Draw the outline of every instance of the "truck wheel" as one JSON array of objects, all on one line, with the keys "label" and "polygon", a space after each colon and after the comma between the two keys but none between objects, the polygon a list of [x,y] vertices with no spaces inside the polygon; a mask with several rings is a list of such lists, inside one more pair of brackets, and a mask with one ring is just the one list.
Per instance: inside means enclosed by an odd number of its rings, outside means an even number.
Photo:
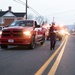
[{"label": "truck wheel", "polygon": [[39,44],[43,45],[45,41],[45,34],[42,39],[42,42]]},{"label": "truck wheel", "polygon": [[2,50],[3,49],[7,49],[9,47],[6,45],[1,45]]},{"label": "truck wheel", "polygon": [[49,37],[47,35],[47,40],[49,40]]},{"label": "truck wheel", "polygon": [[59,41],[63,40],[61,39],[63,38],[59,38]]},{"label": "truck wheel", "polygon": [[29,46],[30,46],[30,49],[34,49],[35,47],[35,37],[33,35],[32,38],[31,42]]}]

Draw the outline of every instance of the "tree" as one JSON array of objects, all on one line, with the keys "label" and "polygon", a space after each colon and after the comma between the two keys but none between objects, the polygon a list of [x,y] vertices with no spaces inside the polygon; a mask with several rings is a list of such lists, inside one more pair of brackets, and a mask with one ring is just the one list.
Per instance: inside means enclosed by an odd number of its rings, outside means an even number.
[{"label": "tree", "polygon": [[34,18],[33,14],[29,14],[27,19],[33,19]]}]

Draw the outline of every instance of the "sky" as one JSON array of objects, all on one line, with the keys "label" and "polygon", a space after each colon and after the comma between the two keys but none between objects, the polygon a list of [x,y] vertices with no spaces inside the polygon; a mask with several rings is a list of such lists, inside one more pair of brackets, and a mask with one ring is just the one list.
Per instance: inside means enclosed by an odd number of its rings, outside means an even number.
[{"label": "sky", "polygon": [[[53,20],[54,18],[54,22],[58,24],[73,25],[75,24],[75,0],[27,0],[27,2],[28,6],[29,6],[37,12],[42,16],[43,16],[49,20],[49,22],[50,24]],[[8,7],[11,6],[12,6],[12,11],[15,12],[25,12],[25,5],[24,5],[21,3],[15,1],[21,1],[25,3],[26,3],[26,0],[0,0],[0,9],[2,9],[4,11],[8,10]],[[28,7],[28,13],[30,14],[32,14],[35,15],[33,14],[37,15],[29,8]]]}]

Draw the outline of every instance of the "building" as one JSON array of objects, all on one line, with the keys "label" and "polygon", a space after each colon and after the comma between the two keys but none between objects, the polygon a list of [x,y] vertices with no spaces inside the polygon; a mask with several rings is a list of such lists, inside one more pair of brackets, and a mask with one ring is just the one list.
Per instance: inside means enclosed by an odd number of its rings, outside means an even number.
[{"label": "building", "polygon": [[12,12],[11,10],[11,6],[9,6],[7,11],[4,11],[0,10],[0,26],[5,26],[9,25],[15,20],[19,20],[24,19],[24,17],[26,13],[18,12]]}]

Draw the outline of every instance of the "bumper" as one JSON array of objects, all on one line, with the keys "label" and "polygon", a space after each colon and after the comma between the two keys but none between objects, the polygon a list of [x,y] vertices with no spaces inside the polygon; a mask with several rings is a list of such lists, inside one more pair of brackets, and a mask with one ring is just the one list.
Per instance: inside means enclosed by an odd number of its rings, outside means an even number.
[{"label": "bumper", "polygon": [[31,38],[1,38],[0,40],[0,44],[4,44],[11,45],[25,45],[26,44],[27,45],[31,43]]}]

